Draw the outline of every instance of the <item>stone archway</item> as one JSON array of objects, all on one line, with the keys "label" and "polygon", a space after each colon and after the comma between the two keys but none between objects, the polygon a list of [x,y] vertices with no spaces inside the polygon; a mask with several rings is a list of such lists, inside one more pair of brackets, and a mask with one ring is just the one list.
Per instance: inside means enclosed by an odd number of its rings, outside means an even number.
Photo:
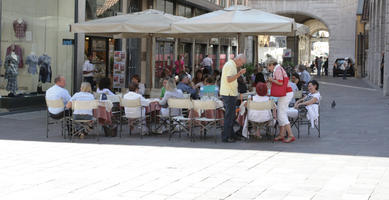
[{"label": "stone archway", "polygon": [[342,0],[324,1],[316,1],[296,0],[292,1],[288,0],[249,0],[249,6],[258,9],[273,13],[284,15],[294,15],[305,16],[310,19],[315,19],[323,23],[327,28],[330,34],[329,41],[329,70],[332,75],[332,65],[337,57],[352,57],[355,61],[355,27],[356,21],[355,19],[358,0],[354,0],[346,1]]}]

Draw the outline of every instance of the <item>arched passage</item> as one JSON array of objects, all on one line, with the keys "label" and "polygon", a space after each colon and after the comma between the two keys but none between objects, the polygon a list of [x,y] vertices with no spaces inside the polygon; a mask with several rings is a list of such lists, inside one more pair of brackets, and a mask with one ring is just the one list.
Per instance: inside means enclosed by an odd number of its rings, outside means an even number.
[{"label": "arched passage", "polygon": [[299,64],[304,64],[309,66],[315,59],[317,57],[322,57],[323,62],[328,58],[331,53],[330,50],[330,36],[331,38],[330,30],[327,24],[321,19],[308,13],[282,11],[284,12],[277,12],[276,14],[282,15],[287,17],[294,18],[296,22],[302,24],[306,25],[309,29],[309,33],[306,35],[301,35],[294,39],[298,44],[294,50],[296,58]]}]

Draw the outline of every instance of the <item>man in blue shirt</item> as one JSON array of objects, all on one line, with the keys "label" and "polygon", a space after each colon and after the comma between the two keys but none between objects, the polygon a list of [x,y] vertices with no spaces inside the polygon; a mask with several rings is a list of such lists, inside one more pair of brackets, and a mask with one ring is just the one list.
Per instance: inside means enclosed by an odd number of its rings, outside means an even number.
[{"label": "man in blue shirt", "polygon": [[189,83],[189,78],[186,74],[182,74],[180,77],[180,81],[177,86],[177,89],[179,89],[184,93],[190,94],[192,99],[198,99],[198,97],[197,90],[190,86]]}]

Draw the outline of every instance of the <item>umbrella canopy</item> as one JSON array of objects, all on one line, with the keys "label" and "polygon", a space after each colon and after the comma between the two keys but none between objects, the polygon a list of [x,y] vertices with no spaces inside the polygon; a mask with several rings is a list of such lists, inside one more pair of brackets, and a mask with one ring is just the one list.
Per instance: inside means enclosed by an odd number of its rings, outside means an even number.
[{"label": "umbrella canopy", "polygon": [[147,36],[150,34],[165,34],[170,33],[170,26],[173,22],[177,22],[186,19],[185,17],[171,15],[157,10],[149,9],[144,11],[128,14],[110,17],[99,19],[73,24],[71,26],[71,32],[93,34],[108,35],[127,34],[127,36],[131,36],[138,37]]},{"label": "umbrella canopy", "polygon": [[278,35],[282,34],[284,35],[289,34],[296,29],[294,19],[269,13],[259,10],[243,6],[233,6],[223,10],[219,10],[188,19],[172,23],[172,32],[178,34],[190,34],[194,35],[199,34],[222,35],[231,35],[239,33],[243,35],[273,34]]}]

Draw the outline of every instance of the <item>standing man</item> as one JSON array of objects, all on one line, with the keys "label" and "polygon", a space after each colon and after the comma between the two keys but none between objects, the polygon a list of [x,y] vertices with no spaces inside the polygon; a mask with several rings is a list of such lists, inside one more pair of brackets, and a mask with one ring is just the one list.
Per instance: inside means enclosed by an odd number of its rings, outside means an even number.
[{"label": "standing man", "polygon": [[93,90],[94,86],[94,77],[95,67],[91,62],[93,58],[93,57],[90,53],[87,57],[88,59],[84,62],[83,69],[83,76],[84,82],[89,82]]},{"label": "standing man", "polygon": [[201,64],[206,70],[207,68],[208,74],[212,74],[213,70],[212,71],[213,62],[211,58],[210,59],[209,55],[206,55]]},{"label": "standing man", "polygon": [[323,63],[322,58],[324,57],[320,57],[318,60],[317,72],[317,76],[320,77],[321,75],[321,71],[322,67],[321,69]]},{"label": "standing man", "polygon": [[383,88],[384,80],[384,52],[382,52],[382,58],[380,68],[380,76],[381,74],[380,79],[380,88]]},{"label": "standing man", "polygon": [[327,57],[323,65],[324,70],[325,72],[325,76],[328,76],[328,57]]},{"label": "standing man", "polygon": [[239,54],[235,59],[229,61],[223,66],[222,73],[221,81],[220,94],[223,100],[225,109],[224,124],[224,130],[222,134],[222,142],[235,142],[236,138],[233,128],[234,121],[236,116],[235,115],[235,108],[238,92],[238,84],[237,80],[240,76],[246,72],[246,69],[241,69],[238,73],[236,68],[243,66],[247,60],[243,54]]}]

